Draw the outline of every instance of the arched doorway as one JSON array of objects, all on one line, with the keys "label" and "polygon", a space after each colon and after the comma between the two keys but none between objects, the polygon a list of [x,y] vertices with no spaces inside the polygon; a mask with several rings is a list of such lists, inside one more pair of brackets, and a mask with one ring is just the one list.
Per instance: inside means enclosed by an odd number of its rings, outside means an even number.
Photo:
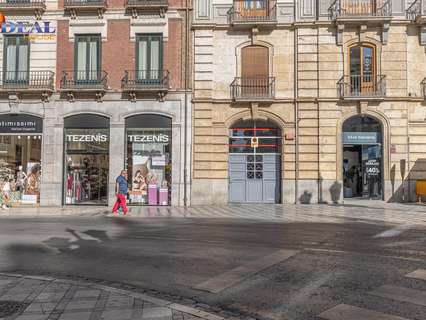
[{"label": "arched doorway", "polygon": [[367,115],[354,116],[346,120],[343,124],[342,131],[343,153],[343,174],[344,198],[358,198],[383,199],[383,131],[382,124],[376,119]]},{"label": "arched doorway", "polygon": [[232,126],[229,132],[229,202],[246,203],[279,203],[281,200],[281,130],[277,125],[268,120],[240,120]]}]

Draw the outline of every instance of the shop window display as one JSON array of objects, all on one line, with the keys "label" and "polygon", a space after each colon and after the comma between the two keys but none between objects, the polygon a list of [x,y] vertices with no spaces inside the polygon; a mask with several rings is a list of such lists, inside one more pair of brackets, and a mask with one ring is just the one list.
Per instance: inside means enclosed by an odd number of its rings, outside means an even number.
[{"label": "shop window display", "polygon": [[4,190],[4,186],[7,182],[10,185],[9,200],[12,204],[37,204],[40,199],[41,160],[41,135],[14,135],[4,136],[0,136],[0,190]]},{"label": "shop window display", "polygon": [[[108,197],[109,150],[109,129],[105,128],[65,128],[65,170],[64,192],[65,204],[100,205],[107,205]],[[77,117],[73,123],[89,125],[79,122]],[[94,123],[99,123],[93,119]],[[88,119],[94,116],[88,116]]]},{"label": "shop window display", "polygon": [[0,189],[2,197],[1,202],[6,202],[11,205],[28,204],[34,205],[40,202],[41,162],[42,136],[42,119],[35,116],[24,114],[14,115],[10,114],[0,115]]},{"label": "shop window display", "polygon": [[130,189],[129,194],[129,203],[137,205],[170,205],[171,199],[172,176],[171,137],[171,121],[167,118],[159,116],[147,115],[139,122],[133,120],[133,125],[142,125],[147,122],[154,127],[140,128],[126,128],[126,135],[127,139],[126,156],[127,161],[126,165],[128,172]]}]

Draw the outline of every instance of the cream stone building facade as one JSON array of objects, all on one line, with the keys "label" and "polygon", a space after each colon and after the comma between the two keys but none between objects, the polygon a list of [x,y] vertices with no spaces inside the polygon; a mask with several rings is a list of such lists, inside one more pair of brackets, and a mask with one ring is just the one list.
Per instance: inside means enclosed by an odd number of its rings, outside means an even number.
[{"label": "cream stone building facade", "polygon": [[370,198],[388,201],[415,201],[415,180],[426,179],[426,112],[424,80],[426,76],[425,24],[426,10],[422,1],[337,0],[263,1],[195,0],[193,30],[194,34],[193,161],[192,204],[240,202],[312,203],[319,202],[339,202],[347,198]]}]

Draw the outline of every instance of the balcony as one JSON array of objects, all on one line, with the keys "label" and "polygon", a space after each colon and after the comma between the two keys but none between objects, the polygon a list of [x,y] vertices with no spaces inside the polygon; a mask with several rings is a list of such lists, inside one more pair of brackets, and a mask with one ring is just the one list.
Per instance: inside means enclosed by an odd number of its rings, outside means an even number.
[{"label": "balcony", "polygon": [[425,24],[426,22],[426,2],[422,0],[415,0],[409,7],[406,11],[407,20],[408,19],[416,23]]},{"label": "balcony", "polygon": [[41,15],[43,14],[46,9],[45,0],[0,0],[0,11],[6,14],[13,13],[13,14],[22,13],[32,12],[37,19],[41,19]]},{"label": "balcony", "polygon": [[248,27],[271,26],[276,25],[277,21],[277,8],[275,0],[235,0],[232,7],[228,12],[228,20],[230,24],[236,27]]},{"label": "balcony", "polygon": [[339,20],[347,22],[365,22],[365,18],[369,20],[368,22],[376,20],[390,20],[392,15],[392,11],[391,0],[336,0],[329,9],[331,20]]},{"label": "balcony", "polygon": [[165,95],[169,89],[169,82],[170,78],[169,71],[165,70],[142,70],[128,71],[126,70],[123,78],[122,79],[122,91],[128,93],[132,101],[136,101],[136,94],[139,93],[154,94],[158,95],[160,101],[163,101]]},{"label": "balcony", "polygon": [[126,10],[131,12],[133,18],[137,18],[140,11],[141,12],[158,12],[162,18],[165,14],[168,8],[168,0],[126,0],[125,5]]},{"label": "balcony", "polygon": [[1,73],[0,84],[0,91],[7,93],[32,94],[41,94],[43,101],[46,101],[54,89],[54,72],[50,71],[5,71]]},{"label": "balcony", "polygon": [[383,99],[386,95],[386,79],[384,75],[353,75],[349,76],[344,76],[339,80],[338,85],[338,93],[341,99],[350,100],[379,100]]},{"label": "balcony", "polygon": [[270,102],[274,100],[275,94],[275,77],[236,77],[230,86],[232,99],[237,102]]},{"label": "balcony", "polygon": [[97,101],[101,101],[103,96],[107,89],[107,74],[105,71],[97,70],[73,70],[69,71],[64,71],[60,83],[60,91],[68,93],[68,99],[73,102],[75,93],[81,93],[79,94],[90,93],[95,93]]},{"label": "balcony", "polygon": [[72,19],[76,19],[78,12],[85,12],[89,13],[92,12],[96,12],[99,18],[103,18],[103,14],[107,8],[107,0],[64,0],[64,10],[69,13]]}]

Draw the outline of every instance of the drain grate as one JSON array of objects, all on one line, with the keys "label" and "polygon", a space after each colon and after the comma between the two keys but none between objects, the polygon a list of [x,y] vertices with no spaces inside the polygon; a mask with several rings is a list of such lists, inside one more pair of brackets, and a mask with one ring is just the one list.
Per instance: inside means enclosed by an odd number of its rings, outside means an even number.
[{"label": "drain grate", "polygon": [[21,302],[0,300],[0,318],[11,316],[21,312],[27,307],[27,304]]}]

